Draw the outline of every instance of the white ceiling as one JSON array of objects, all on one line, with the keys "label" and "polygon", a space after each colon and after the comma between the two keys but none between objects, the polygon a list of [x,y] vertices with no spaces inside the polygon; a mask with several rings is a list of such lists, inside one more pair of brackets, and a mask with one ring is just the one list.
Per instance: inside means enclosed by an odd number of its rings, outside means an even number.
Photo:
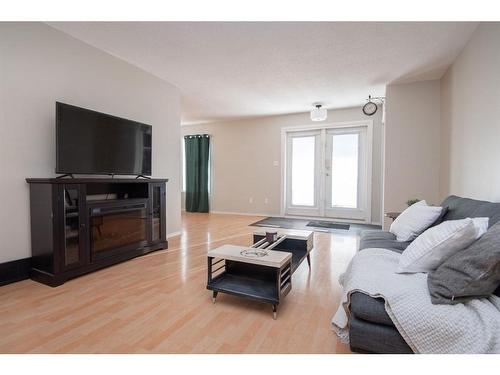
[{"label": "white ceiling", "polygon": [[309,111],[313,102],[324,102],[327,108],[343,108],[363,104],[367,95],[377,96],[384,95],[386,84],[439,78],[465,45],[478,23],[442,22],[417,23],[411,22],[381,23],[359,22],[344,23],[340,22],[204,22],[56,22],[49,25],[131,63],[179,87],[182,93],[182,119],[184,123],[301,112]]}]

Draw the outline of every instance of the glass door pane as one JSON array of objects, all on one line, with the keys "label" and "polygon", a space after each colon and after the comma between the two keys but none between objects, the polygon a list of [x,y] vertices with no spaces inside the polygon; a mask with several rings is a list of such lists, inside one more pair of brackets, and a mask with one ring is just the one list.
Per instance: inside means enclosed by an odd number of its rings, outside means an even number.
[{"label": "glass door pane", "polygon": [[325,204],[324,215],[327,217],[349,219],[365,220],[367,215],[367,174],[366,143],[365,139],[367,130],[363,127],[345,129],[341,128],[337,129],[327,129],[326,134],[325,167]]},{"label": "glass door pane", "polygon": [[331,198],[330,202],[332,207],[358,208],[358,183],[359,161],[358,157],[359,141],[359,134],[355,133],[353,134],[342,134],[332,135],[331,150],[331,171],[330,175],[331,183]]},{"label": "glass door pane", "polygon": [[64,209],[65,231],[64,265],[67,267],[72,265],[76,265],[80,263],[80,226],[79,203],[79,189],[76,187],[70,187],[66,186],[64,190]]},{"label": "glass door pane", "polygon": [[286,174],[285,186],[286,190],[285,195],[286,214],[293,215],[300,215],[317,216],[320,214],[319,207],[321,194],[318,190],[320,186],[321,146],[320,147],[321,133],[318,129],[311,131],[291,132],[287,134],[285,176]]},{"label": "glass door pane", "polygon": [[291,203],[294,206],[307,206],[311,207],[315,205],[315,144],[316,136],[306,136],[304,137],[293,137],[292,140],[291,171]]}]

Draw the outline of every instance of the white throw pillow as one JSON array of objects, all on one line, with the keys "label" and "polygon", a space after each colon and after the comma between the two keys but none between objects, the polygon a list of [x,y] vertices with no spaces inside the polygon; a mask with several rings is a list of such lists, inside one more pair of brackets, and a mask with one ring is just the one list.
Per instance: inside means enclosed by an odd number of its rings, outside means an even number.
[{"label": "white throw pillow", "polygon": [[404,251],[401,256],[397,273],[406,273],[429,272],[436,269],[451,256],[472,244],[472,243],[486,232],[488,225],[488,218],[466,218],[466,219],[446,221],[438,225],[427,230],[413,241]]},{"label": "white throw pillow", "polygon": [[410,241],[414,239],[435,222],[440,215],[443,208],[438,206],[428,206],[425,200],[423,200],[412,205],[402,212],[394,221],[390,227],[390,232],[396,235],[398,241]]}]

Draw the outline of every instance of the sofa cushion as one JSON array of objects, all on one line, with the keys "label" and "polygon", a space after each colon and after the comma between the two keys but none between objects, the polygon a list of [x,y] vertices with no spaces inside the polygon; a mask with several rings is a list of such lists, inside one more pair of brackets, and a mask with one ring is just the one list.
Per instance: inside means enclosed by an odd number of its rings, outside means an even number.
[{"label": "sofa cushion", "polygon": [[458,196],[451,195],[442,202],[441,206],[449,208],[448,209],[442,220],[454,220],[463,219],[469,217],[473,218],[476,217],[489,217],[489,227],[500,221],[500,203],[495,203],[484,201],[458,197]]},{"label": "sofa cushion", "polygon": [[351,350],[355,352],[364,352],[386,354],[411,354],[413,352],[396,328],[380,324],[373,323],[357,318],[355,315],[351,314],[349,319],[350,323],[349,339]]},{"label": "sofa cushion", "polygon": [[397,241],[396,236],[390,232],[379,230],[371,230],[367,231],[363,231],[360,236],[360,241],[359,250],[370,248],[382,248],[401,253],[412,241],[402,242]]},{"label": "sofa cushion", "polygon": [[360,292],[355,292],[351,294],[350,301],[350,307],[351,311],[357,318],[365,320],[374,323],[383,324],[389,326],[394,326],[393,322],[388,315],[385,309],[385,303],[383,298],[374,298],[364,293]]}]

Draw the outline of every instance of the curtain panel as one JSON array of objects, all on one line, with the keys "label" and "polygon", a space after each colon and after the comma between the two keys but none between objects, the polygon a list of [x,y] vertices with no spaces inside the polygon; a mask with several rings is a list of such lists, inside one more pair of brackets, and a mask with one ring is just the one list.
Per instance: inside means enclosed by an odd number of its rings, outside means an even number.
[{"label": "curtain panel", "polygon": [[186,179],[186,197],[185,208],[187,212],[209,212],[209,179],[210,145],[210,136],[207,134],[201,134],[197,135],[187,135],[184,137],[185,147],[185,163],[186,169],[185,173]]}]

